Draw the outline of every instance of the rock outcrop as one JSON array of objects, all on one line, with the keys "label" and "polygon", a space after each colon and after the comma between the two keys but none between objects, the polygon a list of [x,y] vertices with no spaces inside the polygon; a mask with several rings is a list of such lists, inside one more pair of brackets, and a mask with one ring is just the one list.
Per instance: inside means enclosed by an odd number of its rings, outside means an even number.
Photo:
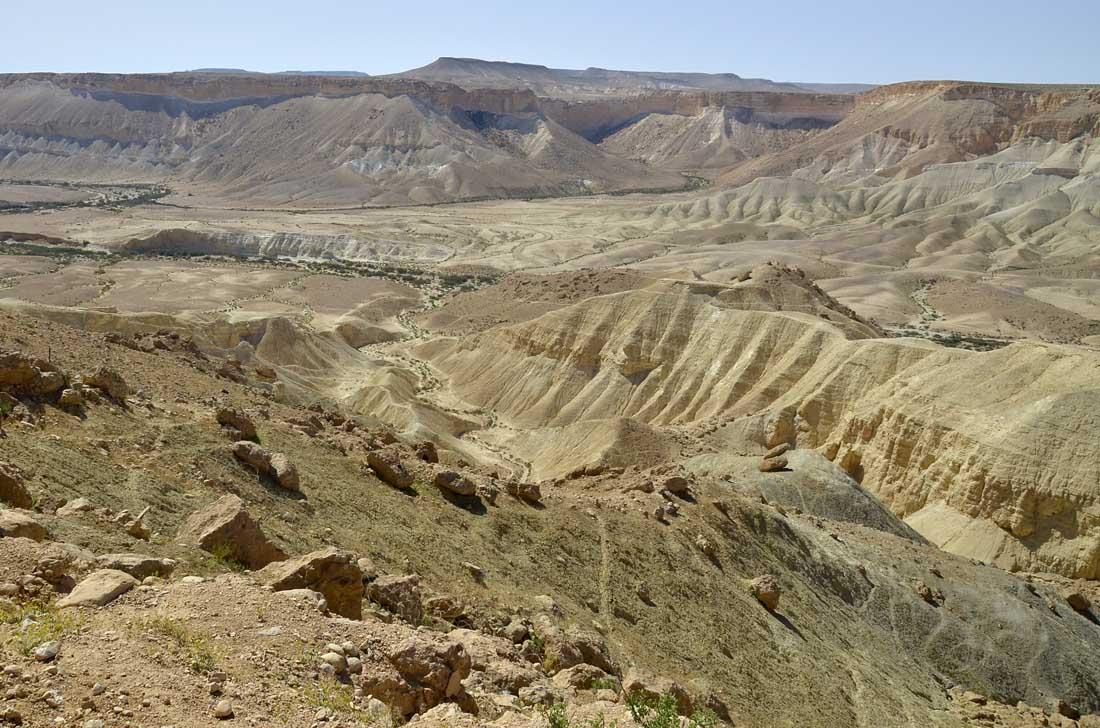
[{"label": "rock outcrop", "polygon": [[300,478],[297,468],[284,453],[272,452],[254,442],[247,440],[242,440],[235,443],[232,448],[232,452],[237,459],[251,466],[258,472],[272,478],[278,485],[287,490],[300,492]]},{"label": "rock outcrop", "polygon": [[352,619],[359,619],[362,614],[362,602],[364,594],[363,576],[358,566],[356,557],[349,552],[331,547],[285,561],[270,564],[256,573],[256,579],[278,591],[298,589],[309,589],[324,595],[330,611]]},{"label": "rock outcrop", "polygon": [[33,500],[25,485],[21,474],[14,466],[5,462],[0,462],[0,502],[4,503],[15,508],[28,509],[32,507]]},{"label": "rock outcrop", "polygon": [[197,546],[208,552],[217,554],[241,563],[252,569],[260,569],[275,561],[283,561],[288,557],[283,550],[270,542],[260,527],[248,513],[242,500],[234,495],[226,495],[208,506],[192,514],[182,526],[176,538],[177,542]]}]

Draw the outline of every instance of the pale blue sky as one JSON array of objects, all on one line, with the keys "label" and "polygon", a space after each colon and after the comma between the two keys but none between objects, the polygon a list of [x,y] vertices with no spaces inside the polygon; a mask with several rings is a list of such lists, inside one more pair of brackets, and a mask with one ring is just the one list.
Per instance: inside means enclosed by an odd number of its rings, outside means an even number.
[{"label": "pale blue sky", "polygon": [[919,0],[904,3],[861,0],[684,0],[485,2],[459,0],[263,2],[206,1],[57,0],[34,2],[4,0],[0,9],[5,38],[0,46],[0,72],[93,70],[115,72],[167,71],[203,67],[237,67],[263,71],[294,69],[358,70],[377,75],[421,66],[442,55],[539,63],[553,67],[722,72],[780,80],[877,83],[930,78],[1038,82],[1099,83],[1100,73],[1100,1],[1072,0],[1046,4],[1032,0]]}]

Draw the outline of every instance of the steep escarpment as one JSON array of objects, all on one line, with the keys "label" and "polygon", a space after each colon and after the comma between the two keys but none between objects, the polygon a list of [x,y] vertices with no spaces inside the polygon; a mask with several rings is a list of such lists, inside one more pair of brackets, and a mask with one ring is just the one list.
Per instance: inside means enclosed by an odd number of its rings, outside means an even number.
[{"label": "steep escarpment", "polygon": [[486,92],[481,97],[455,88],[414,83],[350,82],[344,93],[318,82],[289,79],[264,87],[240,77],[206,79],[119,76],[106,79],[80,77],[10,78],[0,86],[0,175],[18,179],[157,182],[235,204],[310,207],[436,202],[469,198],[560,195],[622,189],[683,187],[683,176],[610,155],[544,114],[530,95],[519,92]]}]

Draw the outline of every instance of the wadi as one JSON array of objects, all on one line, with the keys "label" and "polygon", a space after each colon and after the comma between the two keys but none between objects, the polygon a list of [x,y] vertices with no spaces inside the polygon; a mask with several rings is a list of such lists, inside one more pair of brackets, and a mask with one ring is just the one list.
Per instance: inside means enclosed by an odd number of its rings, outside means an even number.
[{"label": "wadi", "polygon": [[728,74],[583,70],[449,57],[400,74],[203,70],[161,74],[41,73],[0,74],[0,726],[580,728],[1100,726],[1100,277],[1100,86],[921,80],[882,85],[774,81]]}]

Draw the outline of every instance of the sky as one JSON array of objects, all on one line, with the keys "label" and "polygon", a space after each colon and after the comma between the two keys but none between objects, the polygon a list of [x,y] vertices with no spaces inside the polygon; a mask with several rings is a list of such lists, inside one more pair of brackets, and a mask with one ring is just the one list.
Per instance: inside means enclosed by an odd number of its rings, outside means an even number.
[{"label": "sky", "polygon": [[562,68],[727,72],[782,81],[883,83],[922,79],[957,79],[1011,82],[1100,83],[1100,1],[1068,0],[1046,6],[1033,0],[925,0],[909,3],[830,0],[680,0],[485,2],[474,0],[418,0],[414,2],[241,0],[166,2],[123,0],[33,2],[4,0],[0,72],[61,71],[158,72],[217,66],[270,72],[285,70],[353,70],[382,75],[425,65],[441,55],[535,63]]}]

